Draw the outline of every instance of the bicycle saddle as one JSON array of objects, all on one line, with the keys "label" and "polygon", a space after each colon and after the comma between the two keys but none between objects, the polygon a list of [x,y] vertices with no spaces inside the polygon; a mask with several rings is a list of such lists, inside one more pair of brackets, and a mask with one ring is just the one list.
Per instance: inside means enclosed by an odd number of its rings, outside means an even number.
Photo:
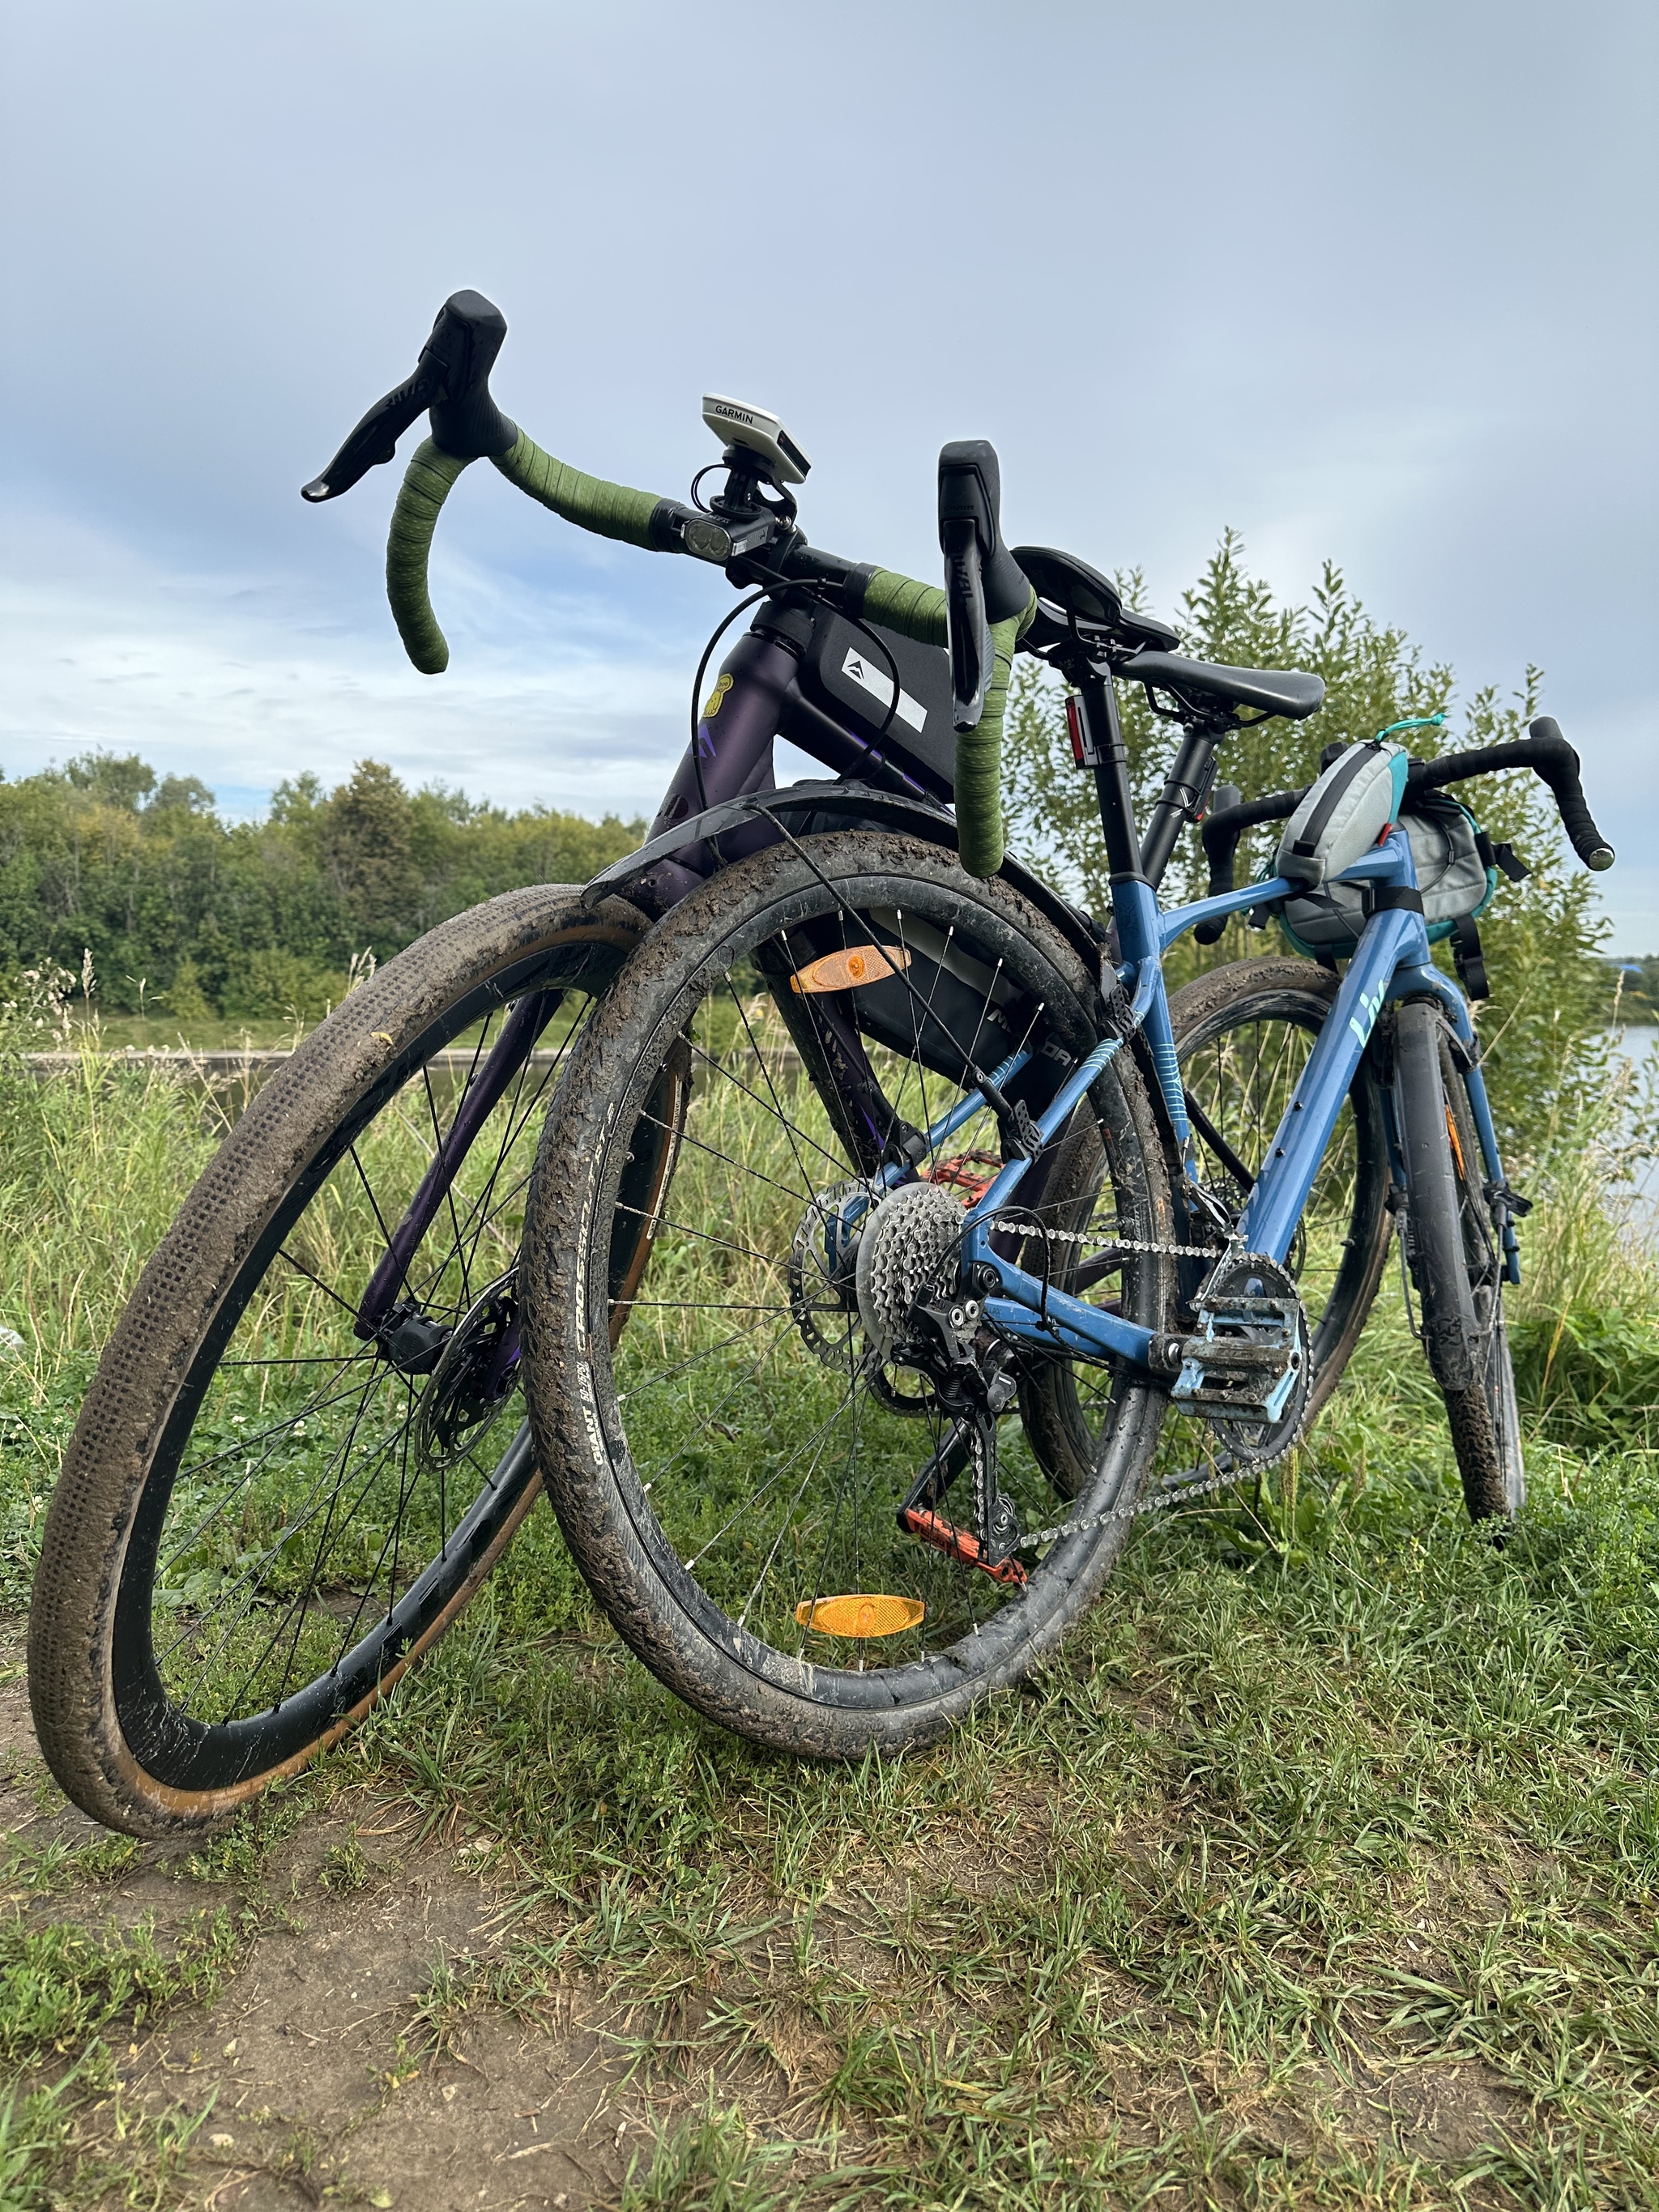
[{"label": "bicycle saddle", "polygon": [[1322,678],[1308,672],[1243,669],[1199,661],[1167,651],[1145,651],[1118,665],[1115,672],[1121,678],[1171,693],[1183,703],[1203,710],[1217,699],[1234,707],[1251,708],[1264,715],[1301,720],[1311,715],[1323,702],[1326,688]]},{"label": "bicycle saddle", "polygon": [[1124,610],[1119,592],[1109,580],[1078,558],[1051,548],[1024,546],[1014,548],[1012,556],[1037,593],[1038,610],[1027,641],[1036,647],[1060,644],[1069,632],[1068,617],[1084,634],[1104,632],[1113,644],[1134,649],[1168,649],[1178,643],[1177,633],[1155,618]]}]

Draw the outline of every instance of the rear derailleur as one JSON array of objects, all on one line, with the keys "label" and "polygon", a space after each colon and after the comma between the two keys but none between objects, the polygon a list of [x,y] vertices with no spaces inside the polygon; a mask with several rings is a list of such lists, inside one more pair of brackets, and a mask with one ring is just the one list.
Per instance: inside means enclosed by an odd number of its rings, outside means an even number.
[{"label": "rear derailleur", "polygon": [[[1027,1580],[1025,1570],[1015,1555],[1023,1540],[1015,1507],[998,1483],[997,1422],[1018,1391],[1017,1379],[1006,1363],[1006,1346],[987,1340],[979,1300],[965,1296],[918,1304],[908,1316],[907,1340],[894,1347],[894,1358],[924,1373],[951,1427],[896,1510],[899,1528],[942,1552],[985,1572],[1000,1583],[1019,1585]],[[974,1482],[974,1529],[958,1527],[939,1510],[951,1482],[971,1465]]]}]

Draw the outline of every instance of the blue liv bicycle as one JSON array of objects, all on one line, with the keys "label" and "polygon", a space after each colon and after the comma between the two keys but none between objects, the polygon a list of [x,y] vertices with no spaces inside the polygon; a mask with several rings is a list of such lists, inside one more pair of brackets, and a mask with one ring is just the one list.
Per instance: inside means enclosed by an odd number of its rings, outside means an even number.
[{"label": "blue liv bicycle", "polygon": [[[1499,862],[1446,785],[1524,764],[1549,781],[1580,856],[1608,864],[1560,732],[1425,763],[1383,738],[1340,747],[1309,790],[1219,805],[1204,823],[1212,895],[1164,914],[1156,890],[1178,836],[1205,812],[1226,735],[1261,715],[1313,714],[1317,678],[1197,663],[1080,560],[1001,542],[995,454],[981,442],[946,447],[939,473],[945,591],[811,549],[797,522],[807,459],[775,416],[711,396],[724,483],[705,506],[625,490],[555,462],[498,411],[487,381],[506,325],[476,294],[447,303],[413,377],[371,412],[307,497],[342,493],[431,409],[394,516],[387,584],[410,657],[435,672],[447,656],[426,593],[426,555],[443,497],[477,457],[582,527],[722,566],[754,617],[694,706],[695,732],[643,848],[585,887],[532,886],[437,928],[351,995],[253,1102],[150,1262],[88,1395],[49,1515],[31,1625],[30,1684],[40,1743],[69,1794],[107,1822],[157,1835],[216,1818],[336,1740],[457,1617],[544,1486],[596,1600],[649,1668],[705,1713],[767,1745],[837,1757],[922,1742],[1043,1658],[1097,1595],[1139,1510],[1192,1493],[1153,1468],[1172,1410],[1209,1441],[1198,1481],[1236,1480],[1288,1450],[1340,1376],[1399,1223],[1472,1514],[1500,1522],[1520,1506],[1523,1479],[1501,1297],[1518,1269],[1514,1223],[1465,998],[1432,964],[1430,933],[1453,929],[1474,981],[1472,923]],[[1109,927],[1079,910],[1002,851],[997,750],[1014,651],[1036,653],[1067,680],[1073,756],[1096,781],[1114,893]],[[1245,908],[1277,913],[1317,957],[1238,962],[1167,994],[1164,953]],[[1181,735],[1145,837],[1136,835],[1115,688],[1139,682]],[[1239,834],[1284,821],[1275,876],[1232,888]],[[831,772],[781,790],[771,762],[781,732]]]}]

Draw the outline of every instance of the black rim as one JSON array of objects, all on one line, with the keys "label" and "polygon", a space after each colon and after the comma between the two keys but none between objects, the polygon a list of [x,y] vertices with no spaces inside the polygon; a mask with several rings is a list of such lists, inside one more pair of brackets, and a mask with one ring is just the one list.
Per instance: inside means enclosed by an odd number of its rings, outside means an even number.
[{"label": "black rim", "polygon": [[[284,1763],[360,1705],[440,1618],[501,1534],[535,1472],[516,1381],[485,1306],[511,1288],[522,1206],[542,1110],[591,1006],[580,982],[592,952],[550,962],[544,952],[465,995],[425,1030],[331,1134],[286,1196],[215,1317],[153,1457],[124,1561],[112,1649],[116,1708],[126,1742],[146,1771],[171,1789],[222,1790]],[[417,1249],[402,1296],[455,1357],[424,1373],[355,1336],[356,1310],[375,1261],[500,1034],[512,1002],[532,983],[549,993],[549,1027],[475,1139],[448,1197]],[[460,1067],[434,1071],[433,1056],[460,1037],[469,1054]],[[441,1389],[447,1419],[420,1425],[421,1407]]]},{"label": "black rim", "polygon": [[[1024,1094],[1038,1107],[1091,1036],[1047,965],[1014,929],[942,890],[907,880],[832,901],[822,885],[789,902],[737,921],[664,1010],[630,1079],[605,1156],[596,1164],[605,1264],[589,1267],[586,1291],[599,1415],[625,1505],[658,1575],[708,1641],[765,1680],[824,1702],[880,1708],[961,1684],[965,1654],[978,1674],[1028,1639],[1101,1530],[1018,1554],[1031,1578],[1021,1589],[897,1530],[895,1510],[950,1427],[919,1370],[882,1358],[858,1302],[848,1224],[874,1234],[890,1194],[878,1170],[879,1149],[937,1124],[972,1088],[968,1065],[994,1066],[1017,1048],[1034,1054]],[[1044,1223],[1087,1239],[1099,1262],[1092,1295],[1145,1307],[1153,1274],[1116,1239],[1146,1239],[1150,1212],[1132,1126],[1116,1084],[1103,1082],[1079,1116],[1104,1115],[1104,1148],[1086,1231],[1076,1230],[1077,1191],[1024,1208],[1006,1233],[1011,1253]],[[930,1182],[964,1213],[975,1183],[992,1173],[1003,1146],[994,1115],[985,1109],[925,1151],[906,1182]],[[1066,1507],[1009,1419],[1000,1425],[1000,1475],[1027,1532],[1063,1521]],[[825,1105],[816,1078],[840,1048],[850,1014],[878,1081],[866,1117]],[[793,994],[788,978],[871,948],[896,973],[830,992]],[[920,1619],[882,1633],[846,1633],[827,1601],[877,1599],[922,1608]],[[687,1054],[692,1076],[682,1119],[670,1126],[650,1109],[674,1053]],[[648,1261],[617,1321],[618,1242],[633,1256],[642,1218],[653,1223]],[[951,1525],[974,1530],[972,1473],[962,1474],[940,1509]],[[1094,1512],[1130,1471],[1127,1451],[1109,1455],[1087,1504]],[[629,1198],[629,1177],[667,1154],[669,1171]]]}]

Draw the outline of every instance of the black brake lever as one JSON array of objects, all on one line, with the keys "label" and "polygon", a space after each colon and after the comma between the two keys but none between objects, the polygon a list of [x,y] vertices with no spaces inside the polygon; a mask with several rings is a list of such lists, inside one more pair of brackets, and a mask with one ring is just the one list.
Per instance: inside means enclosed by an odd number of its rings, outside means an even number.
[{"label": "black brake lever", "polygon": [[981,546],[974,520],[969,515],[940,516],[940,543],[945,556],[948,641],[951,672],[953,726],[959,731],[973,729],[980,720],[992,663],[992,647],[986,611]]},{"label": "black brake lever", "polygon": [[441,309],[412,375],[369,409],[324,471],[301,489],[301,497],[314,504],[341,495],[373,468],[392,459],[398,441],[422,410],[430,408],[432,435],[443,451],[467,459],[507,453],[517,440],[517,428],[498,408],[489,392],[489,375],[507,331],[505,318],[483,295],[466,289],[453,295]]},{"label": "black brake lever", "polygon": [[941,448],[939,465],[939,518],[940,546],[945,556],[947,627],[952,678],[954,727],[962,732],[977,726],[992,670],[991,625],[1024,612],[1031,597],[1030,583],[1003,542],[1000,525],[1000,466],[994,447],[985,440],[951,441]]}]

